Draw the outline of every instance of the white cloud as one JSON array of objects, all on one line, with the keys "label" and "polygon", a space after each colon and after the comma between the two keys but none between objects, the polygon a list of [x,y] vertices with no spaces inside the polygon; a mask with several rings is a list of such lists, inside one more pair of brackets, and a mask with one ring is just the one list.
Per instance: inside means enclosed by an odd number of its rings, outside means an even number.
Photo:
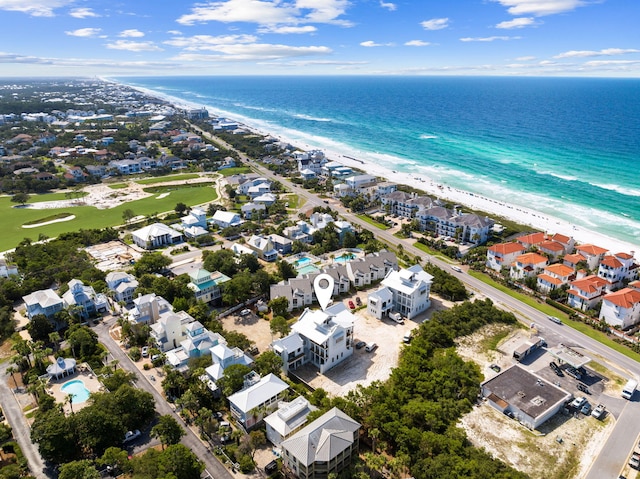
[{"label": "white cloud", "polygon": [[412,41],[408,41],[403,45],[408,46],[417,46],[415,47],[427,46],[431,45],[431,43],[420,40],[410,40]]},{"label": "white cloud", "polygon": [[639,53],[640,50],[636,49],[628,49],[611,48],[607,49],[603,49],[599,51],[590,51],[586,50],[582,51],[568,51],[552,57],[558,59],[565,58],[588,57],[607,56],[620,55],[624,54],[635,53]]},{"label": "white cloud", "polygon": [[144,33],[136,29],[128,29],[123,31],[118,35],[118,36],[122,38],[135,38],[144,37],[145,35]]},{"label": "white cloud", "polygon": [[187,51],[216,50],[219,45],[256,43],[257,37],[250,35],[228,35],[220,36],[198,35],[190,37],[179,37],[163,42],[165,44],[185,49]]},{"label": "white cloud", "polygon": [[255,23],[261,25],[296,25],[302,23],[334,23],[350,27],[350,23],[337,18],[345,13],[346,9],[349,4],[348,0],[297,0],[293,3],[284,3],[279,0],[227,0],[226,2],[218,1],[212,1],[207,3],[199,4],[191,9],[191,13],[180,17],[177,22],[184,25],[190,25],[215,21],[226,23],[239,22]]},{"label": "white cloud", "polygon": [[573,10],[588,3],[582,0],[491,0],[499,3],[507,8],[508,13],[514,15],[526,15],[543,16],[561,13]]},{"label": "white cloud", "polygon": [[174,69],[180,67],[179,63],[171,62],[125,61],[79,58],[54,58],[27,56],[0,52],[0,64],[29,64],[48,65],[62,67],[96,67],[119,68],[147,68],[151,67],[163,69]]},{"label": "white cloud", "polygon": [[309,25],[305,26],[265,26],[258,29],[259,33],[265,33],[288,34],[299,34],[312,33],[317,31],[316,27]]},{"label": "white cloud", "polygon": [[491,36],[489,37],[468,37],[460,38],[460,41],[465,42],[492,42],[498,40],[503,41],[516,40],[522,38],[518,36],[513,37],[505,36]]},{"label": "white cloud", "polygon": [[504,21],[497,24],[494,28],[503,29],[514,29],[521,28],[532,25],[536,24],[534,18],[530,17],[518,17],[520,18],[515,18],[509,21]]},{"label": "white cloud", "polygon": [[394,11],[397,9],[397,5],[393,3],[388,2],[390,3],[385,2],[382,0],[380,0],[380,6],[389,10],[390,11]]},{"label": "white cloud", "polygon": [[175,35],[177,36],[182,35],[182,32],[178,30],[171,30],[167,31],[168,34]]},{"label": "white cloud", "polygon": [[83,37],[95,37],[100,33],[101,29],[99,28],[82,28],[77,30],[69,31],[65,31],[65,34],[70,36]]},{"label": "white cloud", "polygon": [[369,40],[370,41],[365,41],[360,43],[360,46],[367,47],[376,47],[389,46],[393,46],[393,44],[391,43],[382,44]]},{"label": "white cloud", "polygon": [[120,50],[124,50],[136,52],[147,51],[162,51],[162,49],[151,42],[139,42],[123,40],[118,40],[115,42],[106,44],[106,47],[110,49]]},{"label": "white cloud", "polygon": [[32,16],[50,17],[55,15],[53,10],[73,3],[73,0],[30,0],[27,2],[24,0],[0,0],[0,10],[23,12]]},{"label": "white cloud", "polygon": [[70,12],[70,16],[82,19],[92,17],[97,17],[101,16],[96,13],[90,8],[77,8],[75,9],[74,9]]},{"label": "white cloud", "polygon": [[421,22],[422,27],[427,30],[438,30],[448,28],[449,18],[435,18]]},{"label": "white cloud", "polygon": [[598,60],[596,61],[589,61],[584,63],[584,66],[589,67],[615,66],[629,66],[640,65],[640,60],[636,61],[630,60]]},{"label": "white cloud", "polygon": [[524,56],[520,57],[517,57],[516,60],[519,61],[531,61],[536,59],[536,57],[534,56]]},{"label": "white cloud", "polygon": [[319,55],[328,54],[332,52],[330,48],[322,46],[297,47],[293,46],[276,44],[239,44],[219,45],[211,50],[219,51],[222,55],[212,55],[196,53],[185,53],[175,56],[173,60],[194,62],[201,61],[246,61],[275,60],[283,58],[312,55]]}]

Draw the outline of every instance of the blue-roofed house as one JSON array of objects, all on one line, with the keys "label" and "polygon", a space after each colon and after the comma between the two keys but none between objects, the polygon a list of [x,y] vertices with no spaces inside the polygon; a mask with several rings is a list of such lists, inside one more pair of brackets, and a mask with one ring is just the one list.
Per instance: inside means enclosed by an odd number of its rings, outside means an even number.
[{"label": "blue-roofed house", "polygon": [[208,303],[220,301],[222,295],[222,290],[221,286],[226,282],[230,280],[230,278],[222,273],[218,272],[211,273],[205,269],[199,269],[188,274],[192,280],[187,285],[195,294],[196,300]]},{"label": "blue-roofed house", "polygon": [[102,312],[108,311],[109,306],[107,296],[103,294],[97,294],[93,287],[84,285],[83,281],[76,279],[72,279],[68,284],[69,288],[67,292],[63,294],[62,298],[67,307],[78,306],[80,315],[85,319],[92,315]]}]

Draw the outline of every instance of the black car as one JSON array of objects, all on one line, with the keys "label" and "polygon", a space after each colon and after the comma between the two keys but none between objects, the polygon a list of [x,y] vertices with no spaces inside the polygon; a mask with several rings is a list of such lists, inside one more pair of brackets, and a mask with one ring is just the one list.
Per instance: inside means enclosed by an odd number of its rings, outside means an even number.
[{"label": "black car", "polygon": [[560,376],[560,377],[564,376],[564,375],[562,371],[558,365],[553,361],[552,360],[549,364],[550,367],[552,368],[556,375]]},{"label": "black car", "polygon": [[355,345],[356,350],[357,349],[360,349],[366,346],[366,342],[362,341],[358,341]]},{"label": "black car", "polygon": [[589,389],[583,384],[582,383],[578,383],[577,385],[577,389],[585,393],[590,394]]},{"label": "black car", "polygon": [[265,466],[264,470],[267,474],[271,474],[277,471],[278,467],[277,461],[275,460],[274,460],[270,462]]}]

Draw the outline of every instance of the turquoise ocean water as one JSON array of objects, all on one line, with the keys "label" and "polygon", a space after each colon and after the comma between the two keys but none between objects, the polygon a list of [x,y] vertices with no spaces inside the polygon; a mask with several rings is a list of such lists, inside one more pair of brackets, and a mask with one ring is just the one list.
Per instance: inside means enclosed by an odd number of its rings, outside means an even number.
[{"label": "turquoise ocean water", "polygon": [[122,83],[147,89],[209,109],[212,114],[223,115],[284,138],[382,165],[390,169],[428,177],[437,182],[554,216],[612,237],[635,244],[640,244],[640,80],[612,79],[468,77],[222,77],[154,77],[117,79]]}]

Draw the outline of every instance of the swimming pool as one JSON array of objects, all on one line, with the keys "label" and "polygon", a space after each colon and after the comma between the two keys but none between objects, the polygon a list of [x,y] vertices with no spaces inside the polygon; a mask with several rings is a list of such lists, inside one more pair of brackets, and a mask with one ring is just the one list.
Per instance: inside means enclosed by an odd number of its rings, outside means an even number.
[{"label": "swimming pool", "polygon": [[351,253],[346,253],[339,256],[334,259],[334,262],[341,263],[345,263],[354,259],[355,259],[355,255]]},{"label": "swimming pool", "polygon": [[72,380],[62,385],[61,390],[64,394],[72,394],[72,404],[79,404],[85,402],[89,398],[90,392],[85,386],[83,381],[79,380]]},{"label": "swimming pool", "polygon": [[311,258],[307,257],[301,257],[295,261],[296,268],[300,268],[307,265],[312,262]]},{"label": "swimming pool", "polygon": [[319,268],[312,264],[308,264],[310,265],[307,265],[297,269],[298,274],[302,275],[303,274],[311,274],[316,273],[320,271]]}]

